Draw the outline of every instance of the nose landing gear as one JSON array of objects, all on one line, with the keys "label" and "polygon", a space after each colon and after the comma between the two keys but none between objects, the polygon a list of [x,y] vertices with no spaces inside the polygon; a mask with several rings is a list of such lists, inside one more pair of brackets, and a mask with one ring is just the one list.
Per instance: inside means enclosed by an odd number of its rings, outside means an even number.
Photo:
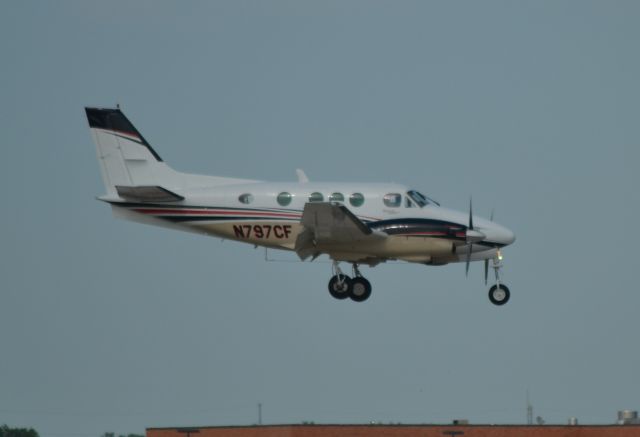
[{"label": "nose landing gear", "polygon": [[489,291],[489,298],[491,302],[495,305],[501,306],[508,302],[510,296],[510,292],[507,286],[503,284],[496,284],[491,287]]},{"label": "nose landing gear", "polygon": [[493,257],[492,263],[492,267],[494,271],[496,279],[496,284],[491,287],[489,291],[489,298],[491,302],[495,305],[500,306],[505,304],[509,301],[510,297],[510,291],[508,287],[500,282],[500,278],[499,271],[502,266],[502,256],[499,250],[494,258]]},{"label": "nose landing gear", "polygon": [[332,269],[334,274],[330,280],[328,286],[329,292],[333,298],[342,300],[348,298],[356,302],[362,302],[366,300],[370,297],[372,289],[370,282],[365,278],[361,274],[356,263],[352,263],[354,277],[351,278],[342,272],[337,261],[333,261],[333,267]]}]

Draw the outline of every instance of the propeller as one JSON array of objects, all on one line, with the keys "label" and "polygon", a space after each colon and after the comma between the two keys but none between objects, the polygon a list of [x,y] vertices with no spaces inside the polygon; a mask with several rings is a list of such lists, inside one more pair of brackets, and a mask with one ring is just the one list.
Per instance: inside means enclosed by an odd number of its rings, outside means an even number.
[{"label": "propeller", "polygon": [[[467,233],[467,239],[469,236],[469,231],[474,231],[473,222],[472,203],[472,199],[470,196],[469,209],[469,223]],[[467,253],[465,271],[466,276],[468,277],[471,256],[473,249],[473,242],[471,242],[468,249]]]},{"label": "propeller", "polygon": [[[485,259],[484,262],[484,274],[485,286],[487,285],[488,281],[489,260],[490,259]],[[495,208],[492,208],[490,214],[490,221],[492,221],[493,222],[495,210]]]},{"label": "propeller", "polygon": [[472,199],[470,196],[469,209],[469,218],[468,227],[466,233],[467,242],[469,243],[469,246],[466,259],[466,264],[465,268],[466,276],[468,276],[468,273],[471,259],[471,255],[473,251],[473,242],[478,242],[483,240],[486,238],[485,234],[479,231],[475,230],[473,222]]},{"label": "propeller", "polygon": [[485,259],[484,262],[484,274],[485,286],[487,285],[488,281],[489,259]]}]

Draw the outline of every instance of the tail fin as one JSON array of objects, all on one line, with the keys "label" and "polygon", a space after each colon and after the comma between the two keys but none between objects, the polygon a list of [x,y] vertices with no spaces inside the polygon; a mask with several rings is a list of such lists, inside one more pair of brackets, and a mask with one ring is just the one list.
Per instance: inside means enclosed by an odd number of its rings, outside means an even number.
[{"label": "tail fin", "polygon": [[89,108],[85,109],[92,135],[95,142],[103,180],[107,193],[103,200],[176,201],[184,200],[179,192],[185,190],[226,185],[258,182],[253,180],[191,174],[178,172],[167,166],[140,133],[119,109]]},{"label": "tail fin", "polygon": [[96,146],[104,184],[109,196],[117,196],[118,186],[131,186],[154,185],[158,182],[159,177],[170,170],[140,133],[126,117],[119,108],[113,109],[91,108],[85,108],[91,132]]}]

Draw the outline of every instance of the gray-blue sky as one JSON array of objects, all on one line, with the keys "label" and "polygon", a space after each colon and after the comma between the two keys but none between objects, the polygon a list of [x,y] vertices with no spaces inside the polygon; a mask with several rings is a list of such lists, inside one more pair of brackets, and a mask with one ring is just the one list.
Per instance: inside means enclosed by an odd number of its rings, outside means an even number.
[{"label": "gray-blue sky", "polygon": [[[638,330],[638,173],[640,133],[639,3],[632,1],[343,2],[157,2],[4,2],[0,16],[0,135],[4,157],[0,161],[0,191],[5,204],[0,219],[0,421],[15,426],[35,426],[43,436],[95,436],[105,431],[140,432],[147,426],[245,424],[257,422],[257,402],[263,402],[264,422],[445,422],[457,416],[484,423],[523,423],[527,388],[538,415],[558,424],[575,415],[584,423],[611,423],[618,408],[640,408]],[[86,105],[112,106],[117,102],[166,161],[179,170],[270,180],[294,180],[294,168],[303,167],[311,179],[402,182],[417,187],[452,208],[465,209],[471,193],[479,216],[495,207],[497,220],[517,232],[518,242],[506,251],[505,279],[513,291],[509,305],[496,309],[488,301],[479,263],[466,280],[462,265],[433,268],[410,265],[383,265],[365,272],[374,285],[373,299],[362,305],[334,301],[326,292],[329,264],[265,263],[262,252],[247,246],[114,220],[107,206],[93,199],[103,190],[82,107]]]}]

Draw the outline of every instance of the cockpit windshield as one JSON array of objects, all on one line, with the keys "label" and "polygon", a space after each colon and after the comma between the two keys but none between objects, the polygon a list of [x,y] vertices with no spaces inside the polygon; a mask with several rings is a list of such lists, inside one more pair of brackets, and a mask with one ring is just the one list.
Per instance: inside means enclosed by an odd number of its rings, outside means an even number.
[{"label": "cockpit windshield", "polygon": [[408,190],[407,195],[421,208],[429,204],[434,204],[438,206],[440,206],[440,204],[432,199],[415,190]]}]

